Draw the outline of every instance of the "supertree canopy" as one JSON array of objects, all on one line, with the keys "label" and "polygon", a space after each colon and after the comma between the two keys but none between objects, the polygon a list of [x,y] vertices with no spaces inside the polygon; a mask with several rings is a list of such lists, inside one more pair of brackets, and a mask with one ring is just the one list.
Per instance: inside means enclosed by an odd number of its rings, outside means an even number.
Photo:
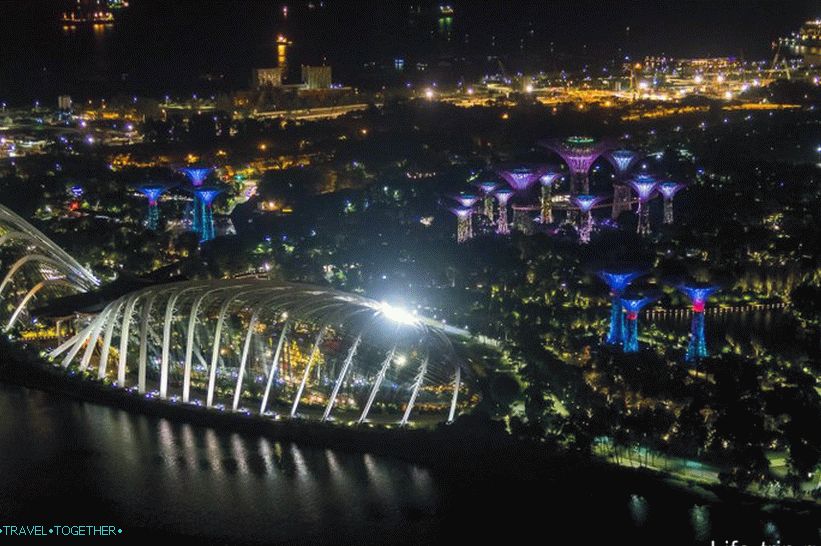
[{"label": "supertree canopy", "polygon": [[462,243],[472,238],[473,237],[472,224],[472,214],[473,210],[469,207],[464,207],[460,208],[454,208],[449,210],[457,217],[457,242]]},{"label": "supertree canopy", "polygon": [[151,230],[156,230],[159,226],[159,211],[158,202],[159,198],[166,190],[166,186],[154,185],[150,185],[148,186],[140,186],[139,191],[148,198],[149,204],[148,213],[146,221],[146,227]]},{"label": "supertree canopy", "polygon": [[630,185],[637,194],[639,202],[637,213],[639,218],[637,229],[639,234],[646,234],[650,232],[649,219],[649,209],[647,203],[652,197],[657,188],[658,184],[656,180],[653,176],[645,174],[640,174],[630,180]]},{"label": "supertree canopy", "polygon": [[472,207],[475,203],[479,201],[479,196],[471,194],[463,193],[453,197],[461,206],[466,207]]},{"label": "supertree canopy", "polygon": [[666,181],[659,184],[658,189],[663,197],[664,203],[664,224],[672,224],[674,220],[673,211],[673,199],[676,193],[684,187],[684,185],[673,181]]},{"label": "supertree canopy", "polygon": [[693,316],[691,323],[691,328],[690,337],[685,357],[686,362],[691,363],[697,362],[700,359],[707,356],[707,352],[704,328],[704,312],[707,299],[720,288],[718,286],[705,283],[684,283],[677,286],[677,289],[687,296],[691,300]]},{"label": "supertree canopy", "polygon": [[213,187],[206,187],[202,186],[194,189],[195,198],[200,204],[199,208],[200,212],[198,220],[195,225],[199,225],[200,242],[208,241],[214,238],[214,229],[212,205],[214,200],[223,190]]},{"label": "supertree canopy", "polygon": [[638,153],[630,150],[620,149],[605,154],[605,156],[615,169],[617,177],[621,178],[624,177],[641,157]]},{"label": "supertree canopy", "polygon": [[624,330],[623,351],[626,353],[633,353],[638,352],[639,348],[638,339],[638,314],[647,305],[655,301],[656,297],[652,296],[646,296],[630,295],[621,297],[621,303],[626,313],[626,321]]},{"label": "supertree canopy", "polygon": [[499,184],[492,181],[486,181],[476,184],[483,196],[483,205],[484,209],[483,212],[487,219],[492,222],[494,218],[494,209],[492,193],[498,188]]},{"label": "supertree canopy", "polygon": [[584,243],[589,242],[592,229],[592,208],[603,198],[593,195],[584,194],[573,197],[573,204],[581,211],[579,230],[580,241]]},{"label": "supertree canopy", "polygon": [[500,169],[498,173],[510,186],[514,191],[519,192],[525,191],[534,183],[547,171],[547,167],[543,166],[529,166],[527,167],[520,167],[509,169]]},{"label": "supertree canopy", "polygon": [[499,204],[499,213],[497,221],[497,233],[505,235],[510,233],[508,222],[507,207],[508,202],[513,194],[511,190],[502,189],[495,192],[495,196]]},{"label": "supertree canopy", "polygon": [[203,185],[205,181],[213,170],[212,168],[206,167],[188,167],[180,169],[180,171],[187,176],[193,186],[198,187]]},{"label": "supertree canopy", "polygon": [[549,224],[553,222],[552,207],[552,194],[553,188],[561,178],[561,173],[555,172],[547,172],[541,176],[539,180],[541,185],[540,210],[540,218],[542,224]]},{"label": "supertree canopy", "polygon": [[580,136],[572,136],[563,140],[552,140],[540,141],[541,145],[555,152],[565,161],[572,175],[571,180],[570,193],[573,197],[580,192],[585,194],[589,193],[589,171],[592,165],[602,154],[606,150],[607,145],[590,137]]},{"label": "supertree canopy", "polygon": [[645,273],[637,270],[627,270],[623,271],[609,270],[602,270],[597,272],[600,279],[607,284],[610,290],[611,302],[611,308],[609,328],[606,340],[607,345],[616,345],[622,343],[626,326],[620,298],[631,282]]}]

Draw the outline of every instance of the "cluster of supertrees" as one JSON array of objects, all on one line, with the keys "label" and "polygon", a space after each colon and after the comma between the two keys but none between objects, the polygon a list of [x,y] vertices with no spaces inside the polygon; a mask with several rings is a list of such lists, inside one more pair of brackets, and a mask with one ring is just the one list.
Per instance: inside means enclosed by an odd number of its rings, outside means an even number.
[{"label": "cluster of supertrees", "polygon": [[[611,306],[609,327],[605,340],[606,344],[613,346],[621,346],[624,353],[634,353],[639,351],[638,332],[638,319],[640,311],[657,299],[657,295],[651,292],[628,292],[629,285],[636,279],[644,275],[644,271],[633,269],[605,269],[597,272],[598,277],[610,288]],[[689,340],[685,356],[686,363],[695,363],[708,355],[706,345],[704,312],[707,299],[720,287],[709,283],[689,282],[678,282],[673,285],[691,300],[693,317],[692,315]]]},{"label": "cluster of supertrees", "polygon": [[[648,202],[659,193],[664,199],[664,223],[673,224],[673,197],[685,185],[671,181],[660,181],[654,176],[644,173],[634,174],[633,169],[642,157],[638,152],[622,149],[614,149],[605,141],[598,141],[592,138],[575,136],[562,140],[547,140],[539,143],[560,156],[568,167],[568,175],[541,164],[508,166],[497,168],[496,173],[501,180],[483,180],[477,183],[478,194],[463,193],[453,197],[459,206],[450,209],[457,217],[457,241],[461,243],[474,236],[472,218],[475,214],[485,217],[497,234],[506,235],[512,230],[508,215],[508,205],[513,209],[513,228],[525,234],[534,233],[537,224],[546,225],[554,223],[553,192],[562,180],[568,179],[567,194],[569,206],[564,222],[576,226],[581,243],[589,242],[594,225],[592,210],[609,197],[591,194],[589,174],[593,163],[603,156],[614,168],[612,204],[612,217],[617,218],[622,212],[631,211],[633,202],[637,202],[638,233],[644,235],[650,233],[649,210]],[[534,201],[531,189],[538,182],[541,188],[538,201]]]},{"label": "cluster of supertrees", "polygon": [[[209,241],[215,237],[212,205],[214,200],[222,191],[219,187],[205,184],[213,169],[206,167],[187,167],[179,170],[186,176],[191,185],[189,190],[195,197],[190,211],[186,211],[186,221],[190,226],[191,230],[198,234],[201,242]],[[153,183],[140,186],[139,191],[148,198],[148,211],[145,224],[148,229],[155,230],[159,229],[159,200],[162,194],[173,186],[166,184],[157,184]]]}]

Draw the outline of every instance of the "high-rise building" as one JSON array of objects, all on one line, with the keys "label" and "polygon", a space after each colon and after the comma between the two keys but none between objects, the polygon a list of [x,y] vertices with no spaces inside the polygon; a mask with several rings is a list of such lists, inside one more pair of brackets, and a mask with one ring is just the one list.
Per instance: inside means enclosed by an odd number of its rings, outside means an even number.
[{"label": "high-rise building", "polygon": [[331,70],[331,66],[313,66],[301,65],[301,73],[302,81],[305,85],[307,89],[325,89],[330,88],[332,83]]},{"label": "high-rise building", "polygon": [[72,101],[71,96],[67,95],[59,95],[57,101],[58,105],[58,109],[62,111],[70,111],[72,108]]},{"label": "high-rise building", "polygon": [[252,75],[253,83],[254,88],[268,87],[266,86],[278,87],[282,85],[283,75],[283,69],[280,67],[274,67],[272,68],[255,68]]}]

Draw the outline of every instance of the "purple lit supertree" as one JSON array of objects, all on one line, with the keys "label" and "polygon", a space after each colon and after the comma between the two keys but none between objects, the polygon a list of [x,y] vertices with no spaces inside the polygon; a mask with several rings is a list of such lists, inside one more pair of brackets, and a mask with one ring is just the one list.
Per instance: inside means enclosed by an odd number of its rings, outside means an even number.
[{"label": "purple lit supertree", "polygon": [[523,166],[509,169],[499,169],[497,172],[509,185],[515,192],[522,192],[528,190],[532,184],[536,182],[547,170],[547,166]]},{"label": "purple lit supertree", "polygon": [[468,207],[464,207],[460,208],[453,208],[449,210],[457,217],[457,242],[462,244],[473,237],[472,222],[472,208]]},{"label": "purple lit supertree", "polygon": [[580,242],[585,243],[589,243],[593,225],[592,216],[592,208],[603,198],[593,195],[584,194],[576,196],[572,199],[573,203],[581,212],[579,220],[579,232]]},{"label": "purple lit supertree", "polygon": [[493,193],[498,187],[498,183],[491,181],[487,181],[476,184],[483,196],[483,212],[489,221],[493,223],[494,216]]},{"label": "purple lit supertree", "polygon": [[563,159],[569,168],[571,175],[570,194],[572,198],[579,193],[589,194],[589,171],[592,165],[606,150],[607,145],[592,138],[581,136],[572,136],[563,140],[552,140],[540,141],[541,145],[553,151]]},{"label": "purple lit supertree", "polygon": [[480,200],[479,196],[472,194],[463,193],[453,197],[453,199],[459,203],[463,207],[470,208]]},{"label": "purple lit supertree", "polygon": [[623,350],[626,353],[633,353],[638,352],[639,348],[638,337],[638,315],[641,310],[656,299],[654,296],[622,296],[621,303],[626,313],[626,320],[624,329]]},{"label": "purple lit supertree", "polygon": [[702,358],[707,356],[707,352],[704,328],[705,323],[704,316],[704,312],[707,299],[720,288],[718,286],[705,283],[683,283],[676,287],[691,300],[693,315],[691,323],[690,337],[685,357],[685,361],[689,363],[694,363]]},{"label": "purple lit supertree", "polygon": [[506,235],[510,233],[508,222],[507,207],[508,202],[514,193],[510,190],[504,189],[500,189],[494,194],[498,202],[499,208],[499,212],[497,220],[497,228],[496,232],[499,234]]},{"label": "purple lit supertree", "polygon": [[148,198],[149,203],[148,212],[146,220],[146,227],[151,230],[157,230],[159,226],[159,213],[158,202],[159,198],[166,190],[166,186],[154,185],[146,185],[138,188],[139,191]]},{"label": "purple lit supertree", "polygon": [[542,224],[549,224],[553,222],[552,207],[552,194],[553,188],[561,177],[561,173],[553,172],[547,172],[540,177],[539,179],[541,186],[540,209],[540,218]]},{"label": "purple lit supertree", "polygon": [[201,210],[197,224],[199,227],[200,242],[208,241],[214,238],[214,227],[212,205],[213,201],[222,191],[221,189],[214,187],[199,186],[193,190],[196,200],[200,202],[201,206]]},{"label": "purple lit supertree", "polygon": [[602,270],[596,273],[601,280],[607,284],[610,290],[611,302],[611,308],[609,328],[606,340],[607,345],[617,345],[623,342],[625,328],[625,321],[621,301],[621,296],[632,281],[645,274],[643,272],[636,270],[615,271],[607,270]]},{"label": "purple lit supertree", "polygon": [[630,200],[630,190],[625,181],[631,169],[641,157],[638,153],[630,150],[621,149],[604,154],[608,161],[613,165],[615,172],[615,180],[613,186],[613,193],[612,218],[616,219],[623,212],[631,210]]},{"label": "purple lit supertree", "polygon": [[672,224],[674,220],[673,211],[673,199],[676,193],[685,187],[685,185],[672,181],[666,181],[659,184],[658,189],[663,197],[664,205],[664,224]]},{"label": "purple lit supertree", "polygon": [[638,216],[638,220],[637,233],[644,235],[650,233],[649,216],[649,207],[647,203],[652,197],[658,185],[654,177],[644,174],[640,174],[629,181],[630,185],[634,190],[638,197],[639,203],[637,212]]}]

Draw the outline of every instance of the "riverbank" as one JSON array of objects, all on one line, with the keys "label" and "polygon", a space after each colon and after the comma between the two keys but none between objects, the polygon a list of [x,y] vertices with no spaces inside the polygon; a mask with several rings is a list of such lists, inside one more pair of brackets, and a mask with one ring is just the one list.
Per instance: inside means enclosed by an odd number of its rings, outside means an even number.
[{"label": "riverbank", "polygon": [[434,429],[391,429],[365,426],[355,427],[308,421],[276,420],[267,417],[216,411],[193,405],[185,405],[148,398],[83,378],[39,360],[33,361],[31,353],[5,342],[0,347],[0,381],[39,390],[85,402],[110,406],[129,412],[251,437],[264,437],[308,447],[394,458],[426,467],[441,478],[455,482],[470,480],[491,484],[497,481],[525,484],[534,479],[553,484],[558,488],[572,488],[578,483],[602,483],[611,486],[653,491],[660,496],[677,496],[685,504],[729,503],[756,512],[803,514],[813,513],[821,521],[821,507],[809,502],[787,500],[776,503],[718,485],[697,485],[659,472],[621,467],[578,454],[563,452],[550,452],[542,446],[516,440],[504,431],[501,424],[476,417],[464,416],[452,425],[442,425]]}]

